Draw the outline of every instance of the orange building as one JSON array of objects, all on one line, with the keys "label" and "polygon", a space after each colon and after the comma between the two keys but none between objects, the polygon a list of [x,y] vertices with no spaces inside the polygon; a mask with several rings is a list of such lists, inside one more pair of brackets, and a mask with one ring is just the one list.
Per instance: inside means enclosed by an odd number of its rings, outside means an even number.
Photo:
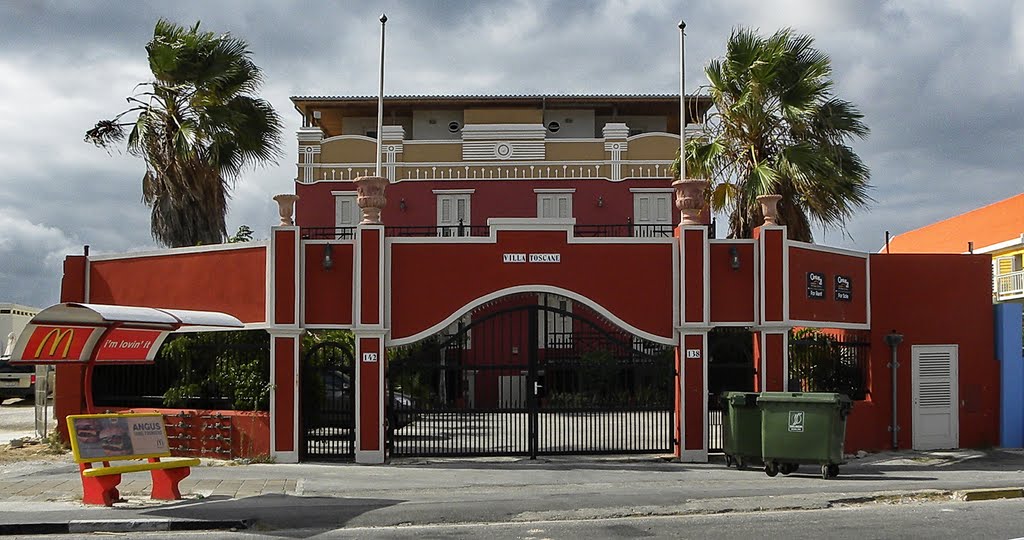
[{"label": "orange building", "polygon": [[891,239],[887,247],[889,253],[964,253],[987,254],[992,256],[993,298],[994,302],[1009,302],[1024,303],[1024,227],[1024,192],[1017,195],[959,215],[898,235]]}]

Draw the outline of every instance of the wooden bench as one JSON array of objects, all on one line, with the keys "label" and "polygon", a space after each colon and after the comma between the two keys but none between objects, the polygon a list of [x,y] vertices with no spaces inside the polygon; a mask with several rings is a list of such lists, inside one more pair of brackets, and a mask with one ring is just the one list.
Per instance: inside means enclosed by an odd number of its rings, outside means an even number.
[{"label": "wooden bench", "polygon": [[[152,489],[151,498],[163,500],[179,500],[181,496],[178,486],[179,482],[190,474],[190,467],[199,465],[199,459],[191,458],[165,459],[171,457],[162,415],[154,413],[110,414],[70,415],[67,420],[74,458],[79,465],[83,486],[83,503],[111,506],[121,498],[117,488],[124,473],[151,471]],[[132,460],[132,463],[112,463]]]}]

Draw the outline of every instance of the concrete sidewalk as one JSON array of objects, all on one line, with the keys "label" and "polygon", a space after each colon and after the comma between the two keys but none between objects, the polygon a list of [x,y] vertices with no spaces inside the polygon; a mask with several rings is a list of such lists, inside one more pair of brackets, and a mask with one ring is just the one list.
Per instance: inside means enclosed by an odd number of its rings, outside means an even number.
[{"label": "concrete sidewalk", "polygon": [[[812,508],[904,500],[947,499],[957,490],[1024,487],[1024,450],[994,450],[986,451],[912,452],[871,454],[842,466],[838,479],[822,480],[817,467],[806,467],[789,476],[767,477],[761,470],[726,468],[720,457],[707,464],[672,463],[660,456],[562,457],[531,460],[522,458],[396,459],[388,466],[362,466],[351,464],[266,464],[234,465],[229,462],[206,461],[181,483],[182,501],[153,501],[148,498],[150,482],[148,473],[125,474],[120,489],[124,500],[111,508],[82,505],[78,467],[69,460],[54,462],[25,462],[0,465],[0,534],[243,528],[257,525],[262,529],[330,529],[348,526],[386,526],[404,524],[501,522]],[[995,492],[997,496],[1010,496],[1017,492]]]}]

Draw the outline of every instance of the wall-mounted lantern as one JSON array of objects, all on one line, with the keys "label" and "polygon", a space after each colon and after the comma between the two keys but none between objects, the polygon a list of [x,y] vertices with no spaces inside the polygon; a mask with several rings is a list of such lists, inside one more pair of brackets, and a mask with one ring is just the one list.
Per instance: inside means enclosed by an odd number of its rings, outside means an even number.
[{"label": "wall-mounted lantern", "polygon": [[325,270],[329,271],[333,268],[334,262],[332,256],[332,245],[329,243],[325,245],[323,252],[322,266]]},{"label": "wall-mounted lantern", "polygon": [[738,270],[740,267],[740,259],[737,246],[731,246],[729,250],[730,258],[730,267],[734,270]]}]

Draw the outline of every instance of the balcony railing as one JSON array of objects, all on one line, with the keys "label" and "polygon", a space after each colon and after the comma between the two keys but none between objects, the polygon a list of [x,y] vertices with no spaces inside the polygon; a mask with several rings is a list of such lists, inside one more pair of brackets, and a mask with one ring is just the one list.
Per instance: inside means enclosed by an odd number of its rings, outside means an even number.
[{"label": "balcony railing", "polygon": [[[629,178],[640,179],[672,178],[671,160],[642,160],[638,161],[594,160],[590,161],[504,161],[482,162],[385,162],[386,175],[394,181],[413,180],[431,181],[438,180],[530,180],[553,179],[600,179],[616,181]],[[351,181],[359,177],[375,174],[375,163],[309,163],[299,165],[301,171],[299,181],[306,184],[322,181]]]},{"label": "balcony railing", "polygon": [[[627,224],[589,225],[575,225],[574,232],[575,237],[670,238],[674,235],[674,226],[667,224]],[[486,225],[469,225],[461,224],[450,226],[385,226],[385,237],[485,237],[490,235],[490,227]],[[301,227],[301,238],[312,240],[350,240],[355,238],[356,227]],[[709,224],[710,237],[714,239],[714,224]]]},{"label": "balcony railing", "polygon": [[996,288],[995,293],[996,301],[1010,297],[1024,296],[1024,270],[996,276]]}]

